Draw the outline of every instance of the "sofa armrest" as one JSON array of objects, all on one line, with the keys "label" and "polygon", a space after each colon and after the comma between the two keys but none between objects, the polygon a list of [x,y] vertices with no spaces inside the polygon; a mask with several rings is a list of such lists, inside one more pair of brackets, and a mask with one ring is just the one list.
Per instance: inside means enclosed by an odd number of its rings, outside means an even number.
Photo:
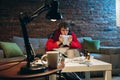
[{"label": "sofa armrest", "polygon": [[120,47],[116,47],[108,46],[101,46],[100,49],[100,53],[103,54],[110,54],[108,55],[115,54],[120,54]]},{"label": "sofa armrest", "polygon": [[120,54],[120,47],[118,47],[120,46],[116,47],[112,46],[114,47],[108,46],[101,46],[100,51],[101,55],[108,55],[110,59],[110,63],[112,63],[112,68],[115,69],[120,68],[120,62],[119,64]]},{"label": "sofa armrest", "polygon": [[4,54],[3,50],[0,50],[0,58],[4,58]]}]

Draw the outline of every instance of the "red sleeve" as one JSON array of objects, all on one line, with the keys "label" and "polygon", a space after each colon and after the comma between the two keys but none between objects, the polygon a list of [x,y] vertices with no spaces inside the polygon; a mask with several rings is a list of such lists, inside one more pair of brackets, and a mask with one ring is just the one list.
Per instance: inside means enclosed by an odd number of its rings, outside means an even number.
[{"label": "red sleeve", "polygon": [[53,49],[54,48],[58,48],[59,47],[56,42],[52,39],[51,38],[47,40],[46,45],[46,51],[49,51]]},{"label": "red sleeve", "polygon": [[70,45],[70,48],[78,48],[82,49],[82,45],[81,44],[77,39],[76,35],[72,32],[72,35],[73,39]]}]

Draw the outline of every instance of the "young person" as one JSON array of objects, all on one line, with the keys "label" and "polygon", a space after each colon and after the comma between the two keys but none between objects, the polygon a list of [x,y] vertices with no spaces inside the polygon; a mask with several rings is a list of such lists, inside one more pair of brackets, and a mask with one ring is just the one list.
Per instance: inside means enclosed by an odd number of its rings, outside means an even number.
[{"label": "young person", "polygon": [[[52,34],[50,34],[46,44],[46,51],[49,51],[54,49],[55,48],[64,47],[68,46],[66,47],[73,48],[77,48],[82,49],[82,46],[77,39],[76,35],[75,34],[75,33],[70,30],[70,25],[69,24],[65,22],[61,22],[58,26],[58,30],[57,28]],[[63,44],[64,40],[63,36],[60,35],[69,35],[68,40],[69,45],[68,43],[68,45],[65,45]]]},{"label": "young person", "polygon": [[[76,36],[75,33],[70,30],[70,25],[66,22],[62,22],[58,25],[58,29],[57,29],[52,33],[50,34],[48,39],[46,43],[46,51],[49,51],[55,49],[53,48],[67,47],[76,49],[80,49],[81,51],[82,47],[81,43],[78,42],[80,41],[78,41]],[[64,73],[63,76],[68,80],[81,80],[81,79],[78,75],[77,73],[72,72],[70,73]],[[70,44],[64,45],[64,37],[60,35],[69,35],[68,39],[68,43]]]}]

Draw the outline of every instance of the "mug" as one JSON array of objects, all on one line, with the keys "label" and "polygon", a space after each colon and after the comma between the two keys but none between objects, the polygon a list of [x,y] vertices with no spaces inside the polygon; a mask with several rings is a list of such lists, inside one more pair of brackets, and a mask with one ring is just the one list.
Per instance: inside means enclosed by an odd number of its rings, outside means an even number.
[{"label": "mug", "polygon": [[[44,65],[45,65],[49,68],[55,69],[56,68],[57,68],[59,60],[59,52],[57,51],[47,51],[46,54],[41,57],[41,61],[43,64]],[[47,62],[44,61],[45,58]],[[45,64],[45,63],[46,63],[47,64]]]}]

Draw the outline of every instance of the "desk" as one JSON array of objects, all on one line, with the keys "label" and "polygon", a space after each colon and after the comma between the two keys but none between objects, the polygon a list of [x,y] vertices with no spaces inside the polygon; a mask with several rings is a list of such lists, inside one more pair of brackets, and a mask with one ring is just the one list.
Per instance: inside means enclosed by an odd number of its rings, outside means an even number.
[{"label": "desk", "polygon": [[25,65],[26,65],[26,61],[22,61],[24,62],[17,62],[9,63],[2,65],[0,65],[0,78],[1,78],[16,79],[14,80],[19,79],[27,79],[31,78],[44,77],[52,74],[57,73],[57,72],[62,70],[63,66],[60,66],[56,69],[48,69],[44,72],[37,73],[33,74],[20,74],[19,72],[21,67]]},{"label": "desk", "polygon": [[62,73],[67,72],[85,72],[85,80],[90,80],[90,71],[104,71],[104,80],[111,80],[112,76],[111,75],[112,65],[109,63],[94,59],[91,61],[91,65],[89,65],[89,66],[85,64],[81,64],[77,62],[71,63],[73,62],[66,62],[66,60],[68,60],[66,57],[65,62],[65,66],[62,70]]}]

